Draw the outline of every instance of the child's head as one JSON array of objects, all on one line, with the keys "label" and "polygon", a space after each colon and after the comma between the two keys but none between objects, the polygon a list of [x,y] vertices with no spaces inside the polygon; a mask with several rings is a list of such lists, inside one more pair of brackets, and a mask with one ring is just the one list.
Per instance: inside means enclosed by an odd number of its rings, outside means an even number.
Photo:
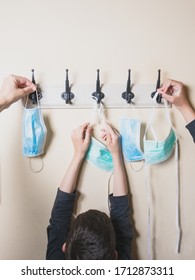
[{"label": "child's head", "polygon": [[73,223],[67,238],[65,254],[66,254],[66,259],[70,259],[74,260],[78,259],[83,260],[94,260],[103,259],[107,260],[116,258],[115,243],[115,235],[111,220],[106,214],[100,211],[96,210],[89,210],[86,212],[82,213],[77,217]]}]

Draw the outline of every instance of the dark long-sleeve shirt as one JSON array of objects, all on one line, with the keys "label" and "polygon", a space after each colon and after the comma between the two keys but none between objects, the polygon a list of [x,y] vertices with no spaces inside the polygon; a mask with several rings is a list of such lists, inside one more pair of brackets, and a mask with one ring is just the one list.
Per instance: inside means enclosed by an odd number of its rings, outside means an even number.
[{"label": "dark long-sleeve shirt", "polygon": [[186,125],[186,127],[189,131],[192,137],[193,137],[193,141],[195,142],[195,120],[192,121]]},{"label": "dark long-sleeve shirt", "polygon": [[[65,255],[62,251],[62,246],[66,241],[70,226],[73,212],[74,204],[76,197],[76,193],[66,193],[60,190],[58,190],[52,211],[49,225],[47,229],[48,239],[48,244],[47,248],[46,259],[61,260],[65,259]],[[127,195],[118,197],[116,196],[110,195],[109,199],[110,199],[111,210],[110,211],[110,217],[112,221],[115,232],[116,238],[116,248],[118,255],[118,259],[130,259],[131,245],[132,237],[133,233],[131,223],[130,225],[129,200]]]}]

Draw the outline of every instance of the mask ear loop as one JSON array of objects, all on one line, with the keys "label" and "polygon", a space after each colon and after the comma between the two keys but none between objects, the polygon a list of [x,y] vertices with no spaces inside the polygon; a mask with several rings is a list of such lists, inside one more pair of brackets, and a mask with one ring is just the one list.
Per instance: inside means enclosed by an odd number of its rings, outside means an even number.
[{"label": "mask ear loop", "polygon": [[111,210],[110,199],[109,201],[110,191],[110,185],[112,177],[114,173],[114,170],[110,175],[108,179],[108,185],[107,183],[108,187],[108,206],[109,214]]},{"label": "mask ear loop", "polygon": [[42,158],[43,157],[38,156],[37,158],[41,160],[41,165],[39,169],[37,169],[33,168],[32,162],[32,158],[29,158],[29,162],[30,168],[33,173],[38,173],[42,171],[44,167],[44,162]]},{"label": "mask ear loop", "polygon": [[180,189],[179,170],[179,148],[178,137],[175,129],[171,121],[170,114],[168,108],[167,100],[164,99],[164,102],[166,110],[166,116],[170,124],[172,129],[174,132],[176,136],[175,151],[175,158],[176,170],[175,168],[176,176],[176,253],[180,253],[181,241],[181,233],[180,214]]},{"label": "mask ear loop", "polygon": [[145,166],[145,187],[147,199],[147,220],[148,218],[147,225],[147,244],[148,242],[147,251],[148,258],[149,260],[153,259],[151,247],[151,182],[149,180],[150,167],[147,163]]},{"label": "mask ear loop", "polygon": [[145,162],[143,158],[141,161],[141,166],[137,169],[136,169],[133,167],[132,162],[129,163],[130,167],[131,167],[132,171],[136,172],[140,172],[144,167],[145,166]]},{"label": "mask ear loop", "polygon": [[[151,207],[151,188],[150,175],[149,177],[150,171],[150,165],[146,163],[145,166],[145,185],[147,200],[147,220],[148,218],[147,225],[147,241],[148,245],[147,246],[147,251],[148,259],[153,259],[152,245],[151,242],[151,219],[152,217],[151,212],[152,214]],[[153,137],[155,141],[158,141],[156,134],[152,125],[153,120],[155,117],[156,113],[155,109],[156,109],[155,103],[154,103],[151,114],[150,113],[149,119],[147,123],[144,135],[144,140],[146,140],[146,135],[149,129],[151,130]],[[153,98],[153,100],[156,100],[155,96],[158,94],[157,91]]]}]

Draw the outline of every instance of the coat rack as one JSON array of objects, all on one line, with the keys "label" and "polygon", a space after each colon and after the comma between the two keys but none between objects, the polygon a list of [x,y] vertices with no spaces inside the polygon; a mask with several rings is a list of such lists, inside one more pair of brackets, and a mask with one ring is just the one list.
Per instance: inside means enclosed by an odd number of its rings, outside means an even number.
[{"label": "coat rack", "polygon": [[[106,108],[123,108],[129,106],[129,108],[132,108],[131,104],[138,108],[149,108],[154,106],[157,107],[164,107],[162,96],[158,95],[156,101],[152,98],[156,92],[157,88],[160,87],[160,70],[158,70],[158,79],[156,84],[131,84],[131,69],[128,70],[128,77],[126,85],[124,84],[109,84],[109,83],[101,85],[100,82],[100,71],[101,70],[97,69],[97,76],[95,86],[92,84],[82,84],[76,83],[70,86],[69,84],[68,69],[66,69],[65,91],[63,85],[58,85],[46,84],[48,85],[41,84],[40,104],[42,108],[50,108],[75,109],[79,109],[92,108],[94,100],[99,104],[102,102]],[[34,69],[32,75],[32,79],[34,79]],[[168,106],[171,107],[170,103]],[[73,95],[72,90],[74,93]]]}]

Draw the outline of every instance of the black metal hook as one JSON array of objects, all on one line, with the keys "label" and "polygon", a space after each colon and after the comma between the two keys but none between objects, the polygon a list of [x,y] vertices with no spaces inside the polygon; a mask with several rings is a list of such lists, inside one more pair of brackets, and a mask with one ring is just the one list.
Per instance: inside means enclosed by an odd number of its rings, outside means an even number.
[{"label": "black metal hook", "polygon": [[66,104],[70,104],[72,103],[71,101],[74,97],[75,96],[71,91],[71,87],[69,85],[68,70],[69,69],[66,69],[66,73],[65,88],[65,93],[64,91],[61,95],[62,99],[64,99],[66,102]]},{"label": "black metal hook", "polygon": [[[161,71],[162,70],[158,69],[158,77],[156,85],[156,91],[151,93],[151,97],[153,98],[154,97],[156,93],[158,88],[160,88],[161,84],[161,80],[160,82],[161,78],[160,80]],[[162,101],[162,96],[159,92],[156,98],[156,101],[159,105]]]},{"label": "black metal hook", "polygon": [[97,75],[96,86],[96,90],[93,94],[92,92],[92,98],[96,100],[97,100],[97,104],[100,104],[101,100],[105,97],[104,93],[101,92],[100,80],[99,75],[100,70],[98,68],[97,71]]},{"label": "black metal hook", "polygon": [[129,69],[128,72],[128,77],[126,91],[122,93],[122,98],[125,99],[127,103],[132,103],[132,100],[135,96],[133,92],[131,92],[131,69]]},{"label": "black metal hook", "polygon": [[[33,92],[29,94],[29,98],[32,102],[33,104],[37,104],[37,97],[38,95],[38,100],[40,100],[42,98],[41,89],[38,84],[37,87],[36,91]],[[36,85],[35,79],[34,76],[34,69],[31,69],[32,75],[32,82]]]}]

